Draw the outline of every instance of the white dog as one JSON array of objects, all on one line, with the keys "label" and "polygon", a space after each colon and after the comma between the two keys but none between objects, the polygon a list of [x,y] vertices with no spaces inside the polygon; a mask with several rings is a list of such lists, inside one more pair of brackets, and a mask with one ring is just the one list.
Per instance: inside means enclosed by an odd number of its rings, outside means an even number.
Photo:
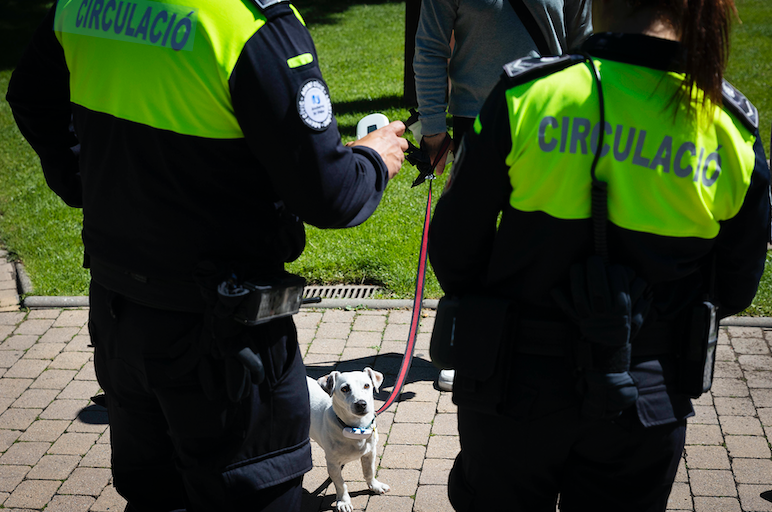
[{"label": "white dog", "polygon": [[310,437],[322,447],[325,453],[328,473],[336,489],[337,511],[342,512],[352,512],[353,509],[347,487],[342,477],[342,466],[349,462],[360,459],[365,480],[370,490],[381,495],[390,490],[390,486],[375,480],[376,456],[378,436],[376,426],[373,393],[378,390],[383,381],[383,374],[368,367],[364,371],[344,372],[335,371],[317,380],[307,378],[310,398],[311,416]]}]

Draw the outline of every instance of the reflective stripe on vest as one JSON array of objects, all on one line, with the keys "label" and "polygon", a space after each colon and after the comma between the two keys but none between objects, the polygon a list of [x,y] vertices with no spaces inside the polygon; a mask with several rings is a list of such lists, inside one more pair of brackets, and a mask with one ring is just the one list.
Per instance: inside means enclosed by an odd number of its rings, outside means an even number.
[{"label": "reflective stripe on vest", "polygon": [[60,0],[57,6],[54,30],[64,50],[70,74],[71,101],[88,109],[179,134],[221,139],[242,138],[243,134],[234,114],[229,89],[228,80],[245,43],[265,24],[265,18],[254,4],[240,1],[206,0]]},{"label": "reflective stripe on vest", "polygon": [[[608,60],[595,60],[601,71],[606,111],[605,140],[597,172],[599,179],[609,182],[609,219],[616,225],[626,229],[664,236],[714,238],[719,232],[719,222],[734,217],[743,203],[755,164],[754,135],[723,109],[714,108],[712,124],[705,122],[708,114],[700,107],[701,91],[692,100],[703,120],[698,130],[682,106],[674,120],[670,100],[683,76]],[[598,96],[587,64],[579,64],[531,82],[513,87],[506,92],[513,148],[506,160],[513,189],[510,199],[511,207],[522,211],[541,211],[560,219],[585,219],[590,217],[590,169],[600,130]],[[483,129],[478,118],[474,127],[478,133]]]}]

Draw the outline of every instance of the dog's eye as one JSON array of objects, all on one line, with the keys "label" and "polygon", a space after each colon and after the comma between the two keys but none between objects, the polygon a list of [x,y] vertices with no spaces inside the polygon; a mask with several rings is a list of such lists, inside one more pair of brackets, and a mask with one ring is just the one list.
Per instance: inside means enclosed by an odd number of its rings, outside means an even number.
[{"label": "dog's eye", "polygon": [[370,385],[369,384],[365,384],[364,387],[364,389],[369,389],[370,387]]},{"label": "dog's eye", "polygon": [[342,392],[345,393],[349,393],[350,391],[350,386],[348,385],[344,385],[341,389]]}]

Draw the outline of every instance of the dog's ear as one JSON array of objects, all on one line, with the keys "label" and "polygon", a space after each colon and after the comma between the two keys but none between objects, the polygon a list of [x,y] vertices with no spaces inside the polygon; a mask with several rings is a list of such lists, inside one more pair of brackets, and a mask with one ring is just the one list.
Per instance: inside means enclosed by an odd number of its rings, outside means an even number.
[{"label": "dog's ear", "polygon": [[381,385],[383,383],[384,377],[382,373],[374,370],[367,366],[364,370],[370,378],[373,384],[375,392],[378,392]]},{"label": "dog's ear", "polygon": [[317,381],[322,389],[328,394],[332,397],[335,387],[335,383],[337,379],[340,374],[338,371],[334,371],[329,374],[318,379]]}]

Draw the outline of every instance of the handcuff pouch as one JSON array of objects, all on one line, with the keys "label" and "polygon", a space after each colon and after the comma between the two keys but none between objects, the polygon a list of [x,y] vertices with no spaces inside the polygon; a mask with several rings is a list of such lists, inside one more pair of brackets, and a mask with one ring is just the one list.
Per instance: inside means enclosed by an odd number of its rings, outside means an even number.
[{"label": "handcuff pouch", "polygon": [[691,397],[696,398],[711,389],[714,369],[718,334],[719,320],[717,314],[717,307],[709,301],[701,301],[691,309],[691,316],[687,333],[685,338],[686,342],[682,345],[678,360],[678,391]]},{"label": "handcuff pouch", "polygon": [[515,316],[513,302],[507,299],[480,295],[467,295],[460,298],[444,298],[438,308],[430,349],[433,361],[436,366],[455,369],[453,396],[454,403],[487,413],[497,413],[499,404],[504,403],[510,363],[507,359],[513,344],[513,329]]}]

